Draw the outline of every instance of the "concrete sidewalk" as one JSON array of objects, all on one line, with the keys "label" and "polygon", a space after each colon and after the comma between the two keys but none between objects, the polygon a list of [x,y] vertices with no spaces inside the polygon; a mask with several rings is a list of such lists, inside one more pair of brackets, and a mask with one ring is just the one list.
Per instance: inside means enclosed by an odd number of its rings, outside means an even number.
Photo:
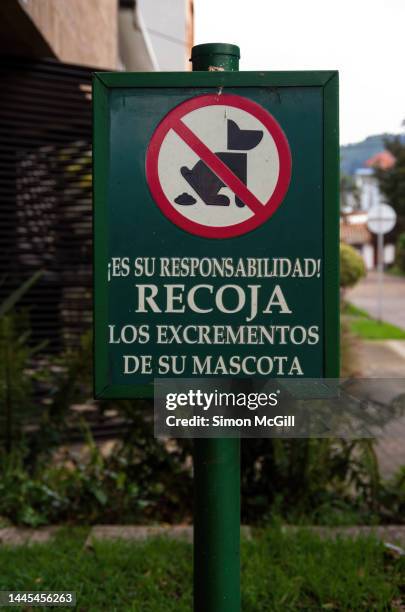
[{"label": "concrete sidewalk", "polygon": [[[405,330],[405,277],[400,277],[384,274],[383,287],[383,320],[399,327]],[[370,271],[366,278],[362,280],[352,289],[347,290],[346,299],[356,306],[365,310],[374,318],[378,318],[378,274],[374,271]]]},{"label": "concrete sidewalk", "polygon": [[[387,384],[381,384],[380,393],[374,399],[388,405],[396,397],[405,394],[405,340],[366,341],[362,340],[358,345],[356,351],[361,377],[368,378],[393,379]],[[388,478],[395,474],[401,466],[405,465],[405,414],[386,426],[383,437],[379,438],[376,445],[376,451],[382,476]],[[384,274],[383,285],[383,304],[382,319],[405,330],[405,277],[400,277]],[[368,273],[367,277],[346,293],[346,299],[358,307],[366,311],[374,318],[378,317],[378,273],[373,271]]]},{"label": "concrete sidewalk", "polygon": [[360,372],[359,377],[370,378],[403,379],[404,389],[405,391],[405,340],[360,340],[356,345],[356,358],[358,362]]},{"label": "concrete sidewalk", "polygon": [[[389,379],[389,382],[382,383],[373,399],[388,405],[396,398],[405,395],[405,341],[393,340],[386,340],[382,341],[361,341],[356,348],[359,367],[361,372],[360,376],[366,378]],[[379,463],[380,472],[383,478],[389,478],[396,474],[401,467],[405,465],[405,414],[387,424],[383,434],[377,441],[375,448]]]},{"label": "concrete sidewalk", "polygon": [[[193,539],[193,525],[168,525],[163,526],[157,525],[152,527],[147,525],[97,525],[90,528],[83,548],[91,548],[96,541],[113,541],[121,540],[135,543],[142,542],[155,537],[162,537],[177,540],[182,540],[192,543]],[[286,525],[281,528],[284,533],[294,533],[305,529],[318,535],[323,539],[336,539],[336,537],[347,537],[352,538],[373,536],[385,543],[389,543],[399,546],[405,546],[405,525],[370,526],[334,527],[304,526],[296,526]],[[0,528],[0,546],[15,546],[50,543],[56,536],[61,527],[54,526],[34,529],[14,527]],[[250,540],[261,533],[258,529],[247,526],[241,526],[241,538]]]}]

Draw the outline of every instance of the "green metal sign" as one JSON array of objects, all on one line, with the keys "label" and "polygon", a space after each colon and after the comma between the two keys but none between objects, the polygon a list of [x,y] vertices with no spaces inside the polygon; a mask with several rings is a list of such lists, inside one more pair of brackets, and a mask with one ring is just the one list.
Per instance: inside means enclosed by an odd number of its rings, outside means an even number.
[{"label": "green metal sign", "polygon": [[153,380],[160,377],[272,377],[277,376],[334,377],[338,372],[338,78],[336,72],[212,72],[141,74],[96,74],[94,80],[94,155],[95,393],[97,397],[131,398],[151,396]]}]

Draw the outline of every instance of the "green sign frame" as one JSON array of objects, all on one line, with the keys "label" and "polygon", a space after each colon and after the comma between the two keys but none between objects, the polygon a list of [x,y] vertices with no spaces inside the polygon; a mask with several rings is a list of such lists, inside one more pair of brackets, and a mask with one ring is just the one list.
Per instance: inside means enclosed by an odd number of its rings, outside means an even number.
[{"label": "green sign frame", "polygon": [[95,398],[109,398],[116,399],[153,397],[153,384],[118,384],[111,382],[109,374],[109,360],[107,334],[108,320],[109,288],[106,276],[109,255],[108,250],[108,210],[109,202],[108,195],[111,160],[110,133],[110,95],[118,89],[142,88],[148,90],[152,100],[155,89],[176,88],[187,89],[189,97],[193,97],[193,89],[231,88],[265,87],[275,91],[286,88],[320,88],[322,93],[323,220],[323,276],[323,377],[339,377],[339,180],[338,71],[268,72],[215,72],[151,73],[95,73],[93,81],[93,119],[94,123],[93,164],[93,189],[94,211],[93,221],[94,245],[94,392]]}]

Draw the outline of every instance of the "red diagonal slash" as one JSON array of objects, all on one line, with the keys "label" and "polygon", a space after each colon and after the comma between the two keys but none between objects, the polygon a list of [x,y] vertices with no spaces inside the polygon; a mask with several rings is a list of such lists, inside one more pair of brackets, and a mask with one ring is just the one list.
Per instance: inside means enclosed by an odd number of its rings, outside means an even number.
[{"label": "red diagonal slash", "polygon": [[247,205],[255,214],[263,211],[264,206],[239,178],[230,170],[228,166],[199,139],[186,125],[183,121],[179,120],[172,125],[171,127],[178,135],[223,182],[233,191],[235,195]]}]

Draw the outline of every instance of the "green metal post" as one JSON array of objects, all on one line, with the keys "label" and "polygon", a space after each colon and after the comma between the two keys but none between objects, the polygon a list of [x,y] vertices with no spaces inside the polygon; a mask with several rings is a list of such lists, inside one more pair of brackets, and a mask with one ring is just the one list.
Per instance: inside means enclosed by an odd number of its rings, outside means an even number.
[{"label": "green metal post", "polygon": [[[240,439],[196,439],[194,446],[194,485],[195,489],[194,506],[194,612],[240,612]],[[240,50],[236,45],[216,43],[193,46],[191,59],[193,70],[202,71],[212,70],[237,71],[239,67]]]}]

